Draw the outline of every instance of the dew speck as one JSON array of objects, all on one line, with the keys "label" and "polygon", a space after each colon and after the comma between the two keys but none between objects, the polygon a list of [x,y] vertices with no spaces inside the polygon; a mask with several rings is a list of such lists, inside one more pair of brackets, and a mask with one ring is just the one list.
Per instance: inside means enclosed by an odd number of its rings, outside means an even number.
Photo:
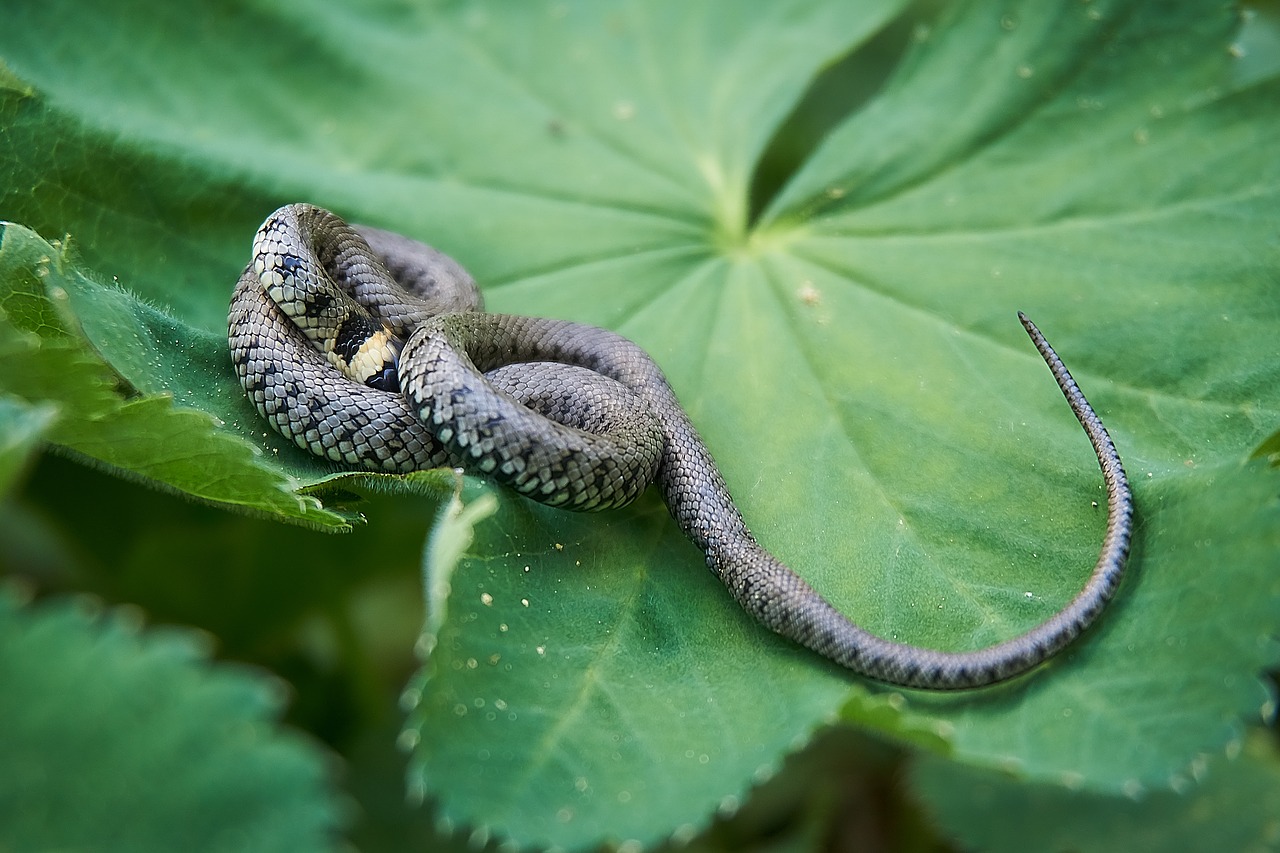
[{"label": "dew speck", "polygon": [[1140,145],[1144,145],[1149,142],[1150,138],[1148,130],[1144,128],[1137,128],[1133,133],[1134,142]]},{"label": "dew speck", "polygon": [[1016,16],[1007,14],[1001,17],[1000,22],[1001,28],[1006,31],[1012,31],[1016,29],[1019,23],[1019,22]]},{"label": "dew speck", "polygon": [[1008,773],[1016,774],[1020,772],[1023,765],[1023,761],[1019,757],[1011,755],[998,756],[997,764],[1001,769]]},{"label": "dew speck", "polygon": [[628,100],[618,100],[613,106],[613,116],[620,121],[628,121],[634,118],[636,113],[636,108],[634,103]]},{"label": "dew speck", "polygon": [[483,605],[488,606],[492,606],[493,602],[493,598],[491,594],[486,592],[481,594],[480,599]]},{"label": "dew speck", "polygon": [[420,741],[420,733],[415,729],[404,729],[400,733],[396,740],[396,745],[399,750],[406,752],[413,750],[417,746]]},{"label": "dew speck", "polygon": [[1020,79],[1028,79],[1032,77],[1034,73],[1033,67],[1023,64],[1017,67],[1015,72]]},{"label": "dew speck", "polygon": [[413,687],[404,689],[399,698],[399,705],[402,711],[407,712],[416,708],[421,701],[422,695],[419,689]]},{"label": "dew speck", "polygon": [[820,304],[822,297],[821,291],[816,288],[811,281],[805,280],[801,285],[796,292],[797,297],[806,305],[813,306]]},{"label": "dew speck", "polygon": [[671,840],[678,846],[689,844],[698,834],[698,828],[691,824],[686,824],[681,825],[674,830],[671,835]]}]

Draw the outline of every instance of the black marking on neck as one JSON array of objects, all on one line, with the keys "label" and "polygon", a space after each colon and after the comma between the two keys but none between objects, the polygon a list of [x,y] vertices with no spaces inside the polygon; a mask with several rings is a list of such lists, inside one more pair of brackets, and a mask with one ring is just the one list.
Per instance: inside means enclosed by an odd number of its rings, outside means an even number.
[{"label": "black marking on neck", "polygon": [[339,327],[334,342],[334,351],[346,364],[350,364],[365,343],[380,327],[364,314],[354,313],[348,316]]}]

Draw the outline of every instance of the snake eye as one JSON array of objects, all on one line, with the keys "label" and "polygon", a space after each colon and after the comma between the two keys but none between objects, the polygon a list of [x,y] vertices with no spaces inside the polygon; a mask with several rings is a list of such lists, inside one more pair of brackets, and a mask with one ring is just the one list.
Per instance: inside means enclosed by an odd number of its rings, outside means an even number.
[{"label": "snake eye", "polygon": [[387,366],[382,370],[371,375],[365,382],[367,386],[375,389],[398,394],[400,390],[397,367],[392,364]]}]

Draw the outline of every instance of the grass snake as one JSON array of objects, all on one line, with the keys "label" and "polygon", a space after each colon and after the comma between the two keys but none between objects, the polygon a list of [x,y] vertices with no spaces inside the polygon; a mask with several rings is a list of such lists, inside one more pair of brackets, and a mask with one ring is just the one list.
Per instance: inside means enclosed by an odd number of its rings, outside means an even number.
[{"label": "grass snake", "polygon": [[676,523],[743,608],[771,630],[869,678],[904,686],[939,690],[979,687],[1011,678],[1043,662],[1082,633],[1096,618],[1120,584],[1129,547],[1133,512],[1131,492],[1114,443],[1064,365],[1030,319],[1018,315],[1092,443],[1108,493],[1108,519],[1098,562],[1083,589],[1061,611],[1022,635],[976,651],[947,652],[885,640],[857,626],[757,542],[742,518],[711,456],[655,362],[636,344],[608,330],[562,321],[483,312],[479,290],[461,265],[428,246],[391,232],[351,225],[315,205],[293,204],[272,213],[255,236],[252,259],[235,288],[229,315],[229,345],[235,369],[249,399],[273,428],[300,447],[345,467],[397,473],[453,465],[494,479],[541,503],[576,510],[600,510],[626,505],[656,481]]}]

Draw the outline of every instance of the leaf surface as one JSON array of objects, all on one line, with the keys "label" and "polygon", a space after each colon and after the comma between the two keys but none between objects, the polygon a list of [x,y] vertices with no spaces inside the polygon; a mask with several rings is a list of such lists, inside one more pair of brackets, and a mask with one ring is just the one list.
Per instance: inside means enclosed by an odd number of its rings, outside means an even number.
[{"label": "leaf surface", "polygon": [[198,638],[190,632],[153,629],[141,633],[136,612],[90,613],[65,601],[22,608],[7,593],[0,596],[0,716],[5,722],[0,738],[0,814],[0,844],[9,849],[256,850],[332,849],[342,807],[330,792],[326,757],[315,745],[278,728],[279,688],[260,674],[210,664]]},{"label": "leaf surface", "polygon": [[[758,8],[726,3],[445,4],[427,7],[226,4],[213,27],[168,4],[119,20],[108,4],[70,14],[57,3],[18,3],[0,49],[11,83],[0,90],[0,126],[16,154],[0,161],[0,214],[52,238],[74,235],[78,270],[118,277],[128,292],[74,275],[65,303],[32,303],[41,323],[79,331],[143,399],[105,404],[159,423],[158,393],[213,417],[208,446],[261,488],[244,488],[243,506],[296,519],[281,482],[304,494],[352,484],[256,426],[224,359],[225,303],[257,225],[275,205],[304,199],[432,242],[464,262],[483,285],[489,308],[604,324],[638,341],[657,358],[707,441],[757,536],[858,622],[890,638],[950,649],[976,648],[1023,631],[1057,611],[1083,583],[1103,530],[1103,493],[1089,446],[1015,319],[1021,308],[1040,324],[1107,422],[1135,482],[1140,524],[1131,577],[1099,627],[1039,674],[987,692],[940,698],[870,686],[767,634],[735,608],[652,496],[627,511],[577,518],[502,495],[450,577],[451,594],[412,716],[416,786],[458,825],[563,847],[692,832],[717,806],[728,812],[820,723],[843,717],[979,767],[998,767],[1100,793],[1171,785],[1201,752],[1221,750],[1269,700],[1258,671],[1278,662],[1268,637],[1280,624],[1272,516],[1239,512],[1231,496],[1237,466],[1280,422],[1280,317],[1275,298],[1280,167],[1262,142],[1278,134],[1276,65],[1239,63],[1233,14],[1140,2],[948,4],[937,19],[917,18],[884,86],[851,105],[772,197],[750,199],[753,173],[818,75],[878,33],[901,7],[794,0]],[[121,467],[195,493],[194,484],[140,456]],[[1189,592],[1203,566],[1219,567],[1212,593]],[[1197,684],[1174,715],[1168,695]]]}]

